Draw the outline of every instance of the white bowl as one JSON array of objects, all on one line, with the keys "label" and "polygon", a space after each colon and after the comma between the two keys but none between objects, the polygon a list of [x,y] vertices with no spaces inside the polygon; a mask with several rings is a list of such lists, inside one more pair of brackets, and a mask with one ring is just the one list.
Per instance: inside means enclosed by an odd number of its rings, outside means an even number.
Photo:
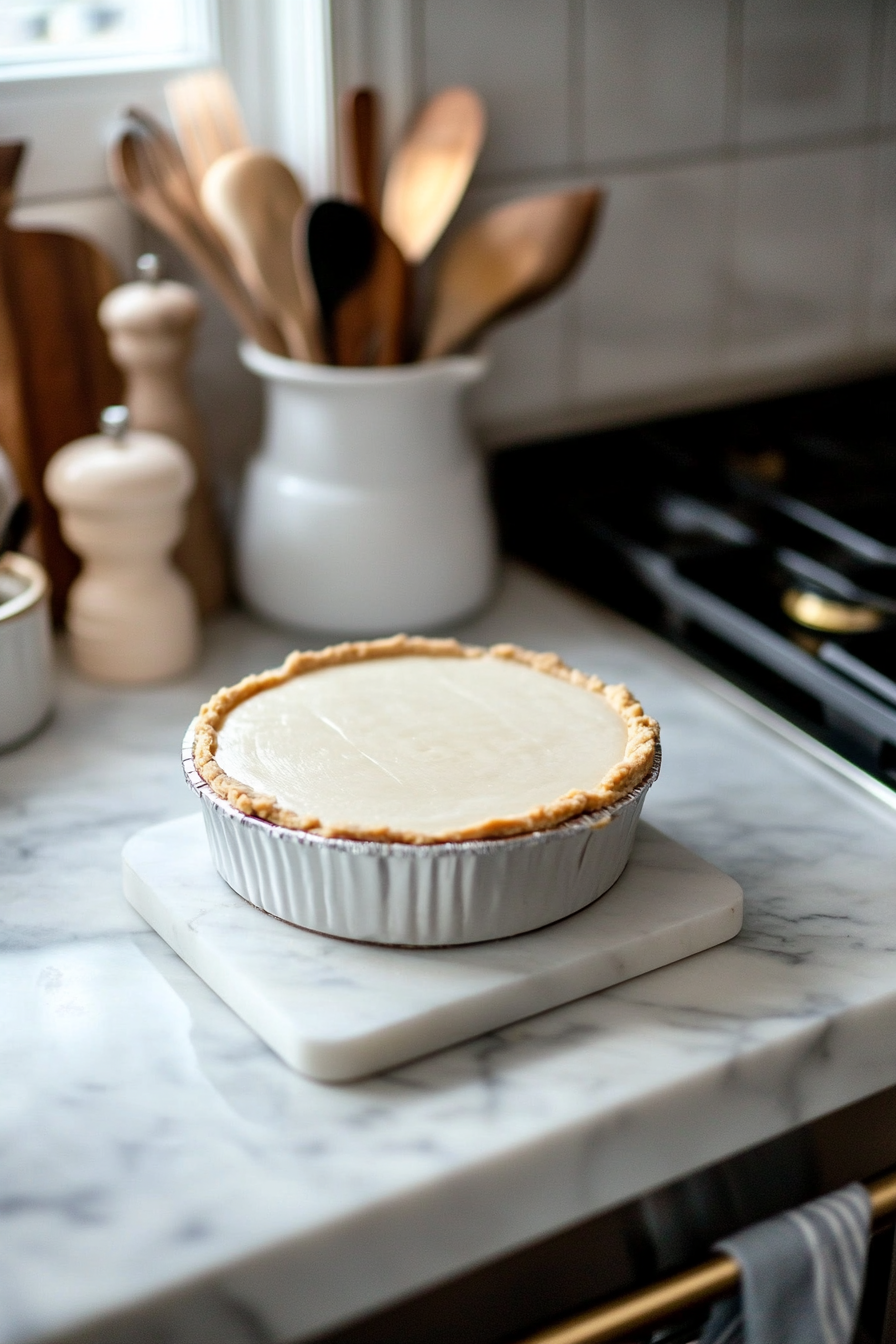
[{"label": "white bowl", "polygon": [[53,649],[49,605],[49,583],[45,570],[34,560],[13,551],[0,556],[0,750],[18,745],[32,735],[49,716],[53,696]]},{"label": "white bowl", "polygon": [[647,791],[660,773],[660,749],[648,777],[620,802],[550,829],[501,839],[427,845],[388,844],[327,838],[282,827],[243,813],[221,799],[196,771],[192,755],[193,726],[184,740],[183,763],[187,781],[200,797],[211,854],[218,872],[238,894],[267,913],[306,929],[359,942],[415,947],[467,944],[507,937],[534,930],[575,913],[595,901],[619,878],[630,856],[636,826]]}]

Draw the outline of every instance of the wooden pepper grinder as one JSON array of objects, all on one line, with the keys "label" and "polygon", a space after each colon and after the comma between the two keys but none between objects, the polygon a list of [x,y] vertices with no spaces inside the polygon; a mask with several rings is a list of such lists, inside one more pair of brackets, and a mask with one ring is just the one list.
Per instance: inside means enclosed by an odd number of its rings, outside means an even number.
[{"label": "wooden pepper grinder", "polygon": [[184,530],[187,499],[195,483],[196,472],[183,447],[160,434],[128,430],[128,413],[124,406],[107,407],[101,418],[102,433],[74,441],[52,456],[44,477],[45,492],[59,510],[63,537],[85,563],[70,590],[66,618],[75,663],[87,675],[107,682],[134,683],[159,680],[186,671],[198,654],[199,630],[195,598],[189,583],[171,562],[171,552]]},{"label": "wooden pepper grinder", "polygon": [[155,254],[145,254],[138,259],[139,281],[118,287],[105,297],[97,310],[100,323],[106,332],[111,356],[126,375],[125,399],[132,428],[165,434],[185,447],[196,469],[198,485],[189,505],[186,530],[174,559],[193,585],[203,616],[221,608],[227,596],[227,583],[224,550],[206,472],[201,426],[187,389],[186,374],[201,307],[195,291],[180,282],[159,280],[159,262]]}]

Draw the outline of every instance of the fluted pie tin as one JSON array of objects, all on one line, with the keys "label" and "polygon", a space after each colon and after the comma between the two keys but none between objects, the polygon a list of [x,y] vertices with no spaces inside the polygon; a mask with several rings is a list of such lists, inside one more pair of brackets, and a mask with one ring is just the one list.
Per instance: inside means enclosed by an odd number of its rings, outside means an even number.
[{"label": "fluted pie tin", "polygon": [[263,911],[305,929],[358,942],[409,947],[434,947],[475,943],[522,934],[564,918],[590,905],[615,883],[629,859],[644,798],[661,770],[659,745],[650,774],[620,802],[549,829],[500,839],[415,845],[329,838],[283,827],[243,813],[217,796],[194,768],[192,726],[184,740],[183,763],[187,781],[200,796],[210,852],[217,870],[232,889]]}]

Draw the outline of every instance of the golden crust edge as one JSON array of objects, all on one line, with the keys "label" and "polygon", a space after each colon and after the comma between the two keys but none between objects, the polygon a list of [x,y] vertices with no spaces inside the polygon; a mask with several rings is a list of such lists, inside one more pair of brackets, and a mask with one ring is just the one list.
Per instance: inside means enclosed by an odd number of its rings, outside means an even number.
[{"label": "golden crust edge", "polygon": [[[280,667],[247,676],[233,686],[222,688],[200,708],[193,743],[193,762],[198,773],[216,795],[246,815],[253,815],[285,828],[333,838],[422,845],[508,837],[556,827],[577,816],[606,808],[631,793],[651,772],[659,738],[659,728],[624,684],[610,685],[567,666],[555,653],[534,652],[506,642],[488,647],[465,645],[453,639],[438,639],[400,634],[386,639],[342,643],[314,651],[290,653]],[[628,736],[624,758],[601,781],[596,790],[571,792],[521,816],[491,819],[477,825],[433,836],[387,828],[342,827],[324,824],[315,816],[302,817],[277,803],[275,796],[263,794],[224,773],[215,758],[218,730],[231,709],[263,691],[279,686],[299,675],[347,663],[417,654],[432,657],[494,657],[518,662],[605,697],[626,724]]]}]

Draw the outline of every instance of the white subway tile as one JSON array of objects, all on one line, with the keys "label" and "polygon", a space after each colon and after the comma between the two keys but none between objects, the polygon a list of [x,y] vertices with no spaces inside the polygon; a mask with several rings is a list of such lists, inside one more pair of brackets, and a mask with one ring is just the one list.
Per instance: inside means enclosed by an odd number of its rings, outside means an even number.
[{"label": "white subway tile", "polygon": [[490,360],[490,370],[486,380],[473,396],[471,408],[474,419],[479,422],[511,422],[518,424],[526,415],[537,415],[561,408],[568,400],[568,379],[569,349],[573,317],[570,293],[565,291],[497,325],[481,347]]},{"label": "white subway tile", "polygon": [[847,132],[863,127],[868,121],[868,99],[874,0],[746,0],[744,15],[744,53],[740,131],[743,142],[781,141],[789,138]]},{"label": "white subway tile", "polygon": [[654,392],[713,375],[720,361],[717,343],[725,204],[731,169],[720,164],[607,178],[609,200],[603,230],[578,287],[580,318],[577,398],[581,403],[640,391]]},{"label": "white subway tile", "polygon": [[873,230],[873,241],[869,314],[869,338],[873,344],[893,343],[896,339],[896,143],[890,142],[879,145],[875,152],[876,181],[875,208],[872,224]]},{"label": "white subway tile", "polygon": [[723,140],[725,113],[727,9],[724,0],[585,0],[584,153],[587,161],[715,148]]},{"label": "white subway tile", "polygon": [[847,351],[856,341],[855,320],[859,302],[859,271],[866,164],[865,151],[853,149],[782,155],[740,164],[731,291],[731,368],[762,367],[779,362],[795,363]]},{"label": "white subway tile", "polygon": [[552,0],[446,0],[425,0],[423,19],[425,86],[428,95],[447,85],[470,84],[485,97],[489,114],[489,132],[480,165],[482,175],[562,168],[569,160],[569,74],[567,6]]}]

